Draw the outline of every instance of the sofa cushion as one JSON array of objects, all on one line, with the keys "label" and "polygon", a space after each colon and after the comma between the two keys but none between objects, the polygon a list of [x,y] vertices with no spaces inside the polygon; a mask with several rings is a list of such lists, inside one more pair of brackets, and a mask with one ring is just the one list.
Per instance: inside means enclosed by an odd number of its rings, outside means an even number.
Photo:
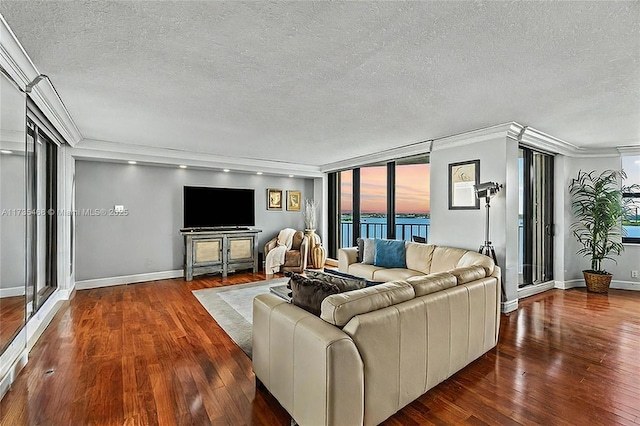
[{"label": "sofa cushion", "polygon": [[366,287],[367,280],[357,277],[351,277],[332,275],[334,274],[313,270],[305,270],[306,276],[312,279],[317,279],[321,281],[336,285],[340,290],[340,292],[355,290]]},{"label": "sofa cushion", "polygon": [[456,278],[452,273],[446,272],[441,272],[428,275],[424,275],[411,277],[406,280],[408,282],[413,286],[416,296],[417,297],[422,296],[456,286],[458,282]]},{"label": "sofa cushion", "polygon": [[434,250],[432,260],[430,272],[433,273],[450,271],[458,267],[459,260],[469,251],[463,249],[437,246]]},{"label": "sofa cushion", "polygon": [[406,259],[405,242],[402,240],[387,240],[377,239],[375,242],[375,258],[374,265],[389,268],[406,268]]},{"label": "sofa cushion", "polygon": [[379,285],[357,290],[331,295],[324,299],[321,305],[321,318],[326,321],[337,326],[344,326],[353,317],[360,314],[377,310],[399,303],[409,300],[415,297],[415,293],[412,285],[405,281],[399,281],[386,282]]},{"label": "sofa cushion", "polygon": [[432,259],[435,246],[431,244],[426,244],[410,242],[406,242],[406,268],[428,274],[430,273]]},{"label": "sofa cushion", "polygon": [[296,273],[286,273],[285,275],[290,277],[289,284],[292,290],[292,303],[297,306],[317,316],[320,316],[322,302],[327,296],[340,293],[339,288],[334,284],[328,283],[318,280],[308,278]]},{"label": "sofa cushion", "polygon": [[486,276],[486,272],[483,266],[477,265],[473,266],[469,266],[461,268],[457,268],[449,272],[456,277],[458,285],[463,284],[483,278]]},{"label": "sofa cushion", "polygon": [[356,263],[349,265],[348,272],[349,274],[364,278],[370,280],[374,280],[374,274],[376,271],[383,270],[384,268],[362,263]]},{"label": "sofa cushion", "polygon": [[388,269],[383,269],[373,272],[373,280],[384,282],[398,280],[404,280],[410,277],[420,275],[424,275],[423,273],[409,269],[399,268],[392,268]]}]

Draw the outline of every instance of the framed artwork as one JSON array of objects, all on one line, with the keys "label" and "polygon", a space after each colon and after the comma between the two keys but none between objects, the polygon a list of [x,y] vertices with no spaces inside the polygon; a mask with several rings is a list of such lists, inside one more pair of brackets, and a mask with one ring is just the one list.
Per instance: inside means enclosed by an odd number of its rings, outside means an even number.
[{"label": "framed artwork", "polygon": [[286,209],[289,211],[300,211],[301,205],[301,192],[299,191],[287,191],[287,205]]},{"label": "framed artwork", "polygon": [[280,189],[267,189],[267,210],[282,210],[282,195],[283,191]]},{"label": "framed artwork", "polygon": [[448,183],[449,181],[449,210],[465,210],[480,209],[480,201],[475,195],[474,185],[478,184],[480,179],[480,160],[473,160],[449,164]]}]

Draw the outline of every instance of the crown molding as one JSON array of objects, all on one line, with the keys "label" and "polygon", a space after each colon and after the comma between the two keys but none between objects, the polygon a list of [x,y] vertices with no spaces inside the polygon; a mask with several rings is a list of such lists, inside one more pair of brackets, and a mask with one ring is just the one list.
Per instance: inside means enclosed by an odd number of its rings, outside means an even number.
[{"label": "crown molding", "polygon": [[[20,87],[23,92],[25,87],[36,77],[41,74],[24,49],[2,15],[0,15],[0,64]],[[73,146],[81,140],[82,136],[77,126],[49,80],[45,78],[48,82],[37,84],[29,95],[37,105],[70,145]]]},{"label": "crown molding", "polygon": [[470,131],[450,136],[435,139],[432,150],[435,151],[460,147],[477,143],[498,138],[505,138],[517,139],[522,132],[523,126],[515,122],[506,123]]},{"label": "crown molding", "polygon": [[137,163],[161,166],[174,166],[185,165],[191,168],[213,170],[229,169],[235,172],[241,172],[254,173],[259,171],[265,174],[292,176],[306,178],[321,178],[323,174],[318,166],[305,165],[276,161],[215,155],[195,152],[120,143],[87,139],[83,139],[78,145],[70,150],[70,154],[77,159],[113,162],[137,161]]},{"label": "crown molding", "polygon": [[524,145],[552,154],[559,154],[571,157],[593,158],[612,157],[619,156],[619,151],[615,148],[583,148],[550,135],[531,127],[525,127],[519,142]]},{"label": "crown molding", "polygon": [[412,156],[428,154],[431,150],[433,140],[418,142],[403,146],[365,155],[355,157],[335,162],[325,164],[320,166],[320,170],[325,173],[348,169],[365,165],[379,163]]},{"label": "crown molding", "polygon": [[633,146],[626,146],[618,147],[617,150],[621,155],[640,155],[640,143],[639,145]]}]

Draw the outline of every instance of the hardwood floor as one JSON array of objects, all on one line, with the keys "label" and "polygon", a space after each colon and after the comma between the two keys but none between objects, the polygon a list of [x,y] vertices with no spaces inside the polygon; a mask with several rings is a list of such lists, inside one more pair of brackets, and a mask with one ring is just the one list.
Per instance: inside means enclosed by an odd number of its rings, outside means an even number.
[{"label": "hardwood floor", "polygon": [[[5,425],[209,425],[289,425],[289,416],[266,391],[256,391],[250,360],[221,329],[192,295],[191,290],[262,280],[265,275],[245,273],[223,279],[219,277],[198,278],[188,283],[180,279],[80,291],[60,311],[31,352],[29,362],[0,404],[0,424]],[[611,290],[608,296],[587,294],[583,288],[568,291],[554,290],[522,300],[518,312],[502,316],[500,342],[497,347],[387,420],[386,425],[466,424],[534,424],[583,425],[640,424],[640,292]]]},{"label": "hardwood floor", "polygon": [[0,349],[2,349],[15,335],[25,321],[25,296],[13,296],[11,297],[0,298]]}]

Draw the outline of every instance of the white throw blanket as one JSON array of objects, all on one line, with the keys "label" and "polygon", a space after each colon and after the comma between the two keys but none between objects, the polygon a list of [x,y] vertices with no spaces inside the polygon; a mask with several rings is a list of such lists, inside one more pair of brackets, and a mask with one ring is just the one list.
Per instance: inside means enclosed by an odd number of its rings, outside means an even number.
[{"label": "white throw blanket", "polygon": [[265,272],[268,274],[273,274],[280,271],[280,267],[285,263],[285,256],[287,251],[291,249],[294,234],[297,233],[295,229],[287,228],[280,231],[277,238],[277,246],[267,253],[265,261]]}]

